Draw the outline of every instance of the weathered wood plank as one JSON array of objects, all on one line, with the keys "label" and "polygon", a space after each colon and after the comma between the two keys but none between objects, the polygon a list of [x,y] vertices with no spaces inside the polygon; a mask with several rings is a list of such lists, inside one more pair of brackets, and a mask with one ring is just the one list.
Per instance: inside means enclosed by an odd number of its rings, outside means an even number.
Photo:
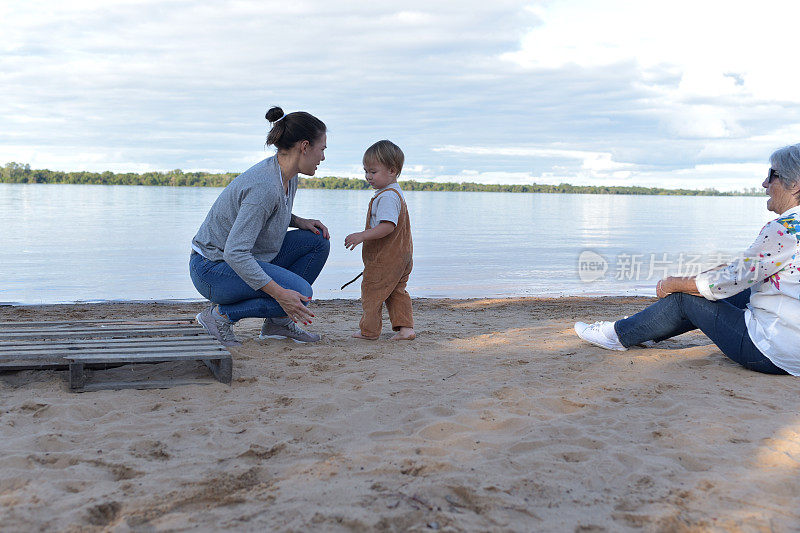
[{"label": "weathered wood plank", "polygon": [[78,354],[65,356],[64,359],[71,361],[102,363],[124,362],[129,363],[160,362],[186,360],[217,359],[230,358],[230,354],[227,352],[204,350],[199,350],[193,353],[180,354],[172,353],[134,353],[117,355],[111,354]]},{"label": "weathered wood plank", "polygon": [[[31,353],[20,354],[16,356],[0,356],[0,370],[7,366],[12,365],[17,361],[30,361],[39,364],[49,361],[62,363],[81,352],[72,352],[66,353],[60,352],[55,354],[51,353],[29,354]],[[216,347],[210,347],[206,348],[200,348],[193,351],[133,352],[128,353],[135,357],[138,352],[140,354],[158,356],[171,353],[184,355],[199,354],[210,354],[214,357],[221,356],[226,356],[230,354],[224,348],[220,349]],[[109,352],[100,352],[84,354],[90,357],[106,357],[125,358],[128,354],[111,351]],[[199,356],[194,359],[200,360]]]},{"label": "weathered wood plank", "polygon": [[6,328],[0,329],[0,332],[10,334],[14,333],[21,334],[56,334],[60,335],[66,333],[96,333],[101,334],[107,332],[149,330],[147,331],[157,332],[161,331],[165,332],[178,331],[189,329],[202,330],[202,326],[186,323],[184,324],[150,325],[142,324],[119,325],[107,326],[100,325],[94,326],[66,326],[58,328],[37,327],[25,328]]},{"label": "weathered wood plank", "polygon": [[140,390],[155,389],[167,389],[175,386],[190,385],[210,385],[218,382],[216,380],[206,379],[180,380],[159,380],[137,381],[96,382],[86,384],[81,388],[75,389],[71,392],[89,392],[103,390],[142,389]]},{"label": "weathered wood plank", "polygon": [[[30,370],[69,370],[69,361],[65,359],[57,360],[34,360],[22,360],[6,362],[0,364],[0,373]],[[85,363],[85,368],[90,369],[101,370],[120,367],[128,363]]]},{"label": "weathered wood plank", "polygon": [[37,326],[30,324],[15,326],[6,326],[1,328],[5,331],[66,331],[73,330],[80,331],[84,330],[129,329],[145,328],[154,329],[172,329],[190,327],[203,327],[193,321],[186,320],[182,320],[178,322],[154,322],[150,324],[139,322],[125,322],[113,324],[108,324],[101,322],[90,322],[83,324],[76,324],[66,323],[55,326],[50,326],[46,325]]},{"label": "weathered wood plank", "polygon": [[25,321],[5,322],[0,322],[0,328],[9,327],[21,327],[32,326],[41,327],[58,326],[76,324],[156,324],[162,323],[166,324],[182,322],[189,323],[195,323],[195,316],[189,317],[176,317],[157,319],[93,319],[60,321],[34,322]]},{"label": "weathered wood plank", "polygon": [[0,350],[0,360],[12,358],[16,355],[23,356],[44,356],[51,355],[54,357],[70,357],[75,354],[90,354],[94,355],[113,354],[158,353],[191,353],[199,350],[208,351],[219,351],[227,353],[225,349],[218,343],[214,344],[206,343],[195,345],[179,345],[167,346],[159,345],[138,347],[134,345],[122,347],[102,347],[100,346],[69,349],[50,349],[45,347],[34,350],[16,351],[6,351]]},{"label": "weathered wood plank", "polygon": [[4,362],[0,365],[0,373],[27,370],[63,370],[68,369],[69,362],[63,359],[59,360],[47,359],[40,360],[30,359],[32,360],[24,359],[25,360],[20,360]]},{"label": "weathered wood plank", "polygon": [[86,380],[86,376],[84,370],[84,364],[80,362],[73,362],[69,364],[69,385],[71,389],[76,389],[83,388]]},{"label": "weathered wood plank", "polygon": [[189,344],[194,345],[202,343],[219,344],[211,335],[193,335],[178,337],[140,337],[129,339],[124,338],[108,339],[72,339],[60,340],[56,339],[42,340],[32,340],[26,341],[22,344],[14,341],[0,341],[0,351],[11,349],[22,350],[39,349],[44,346],[60,349],[67,349],[73,347],[109,346],[146,345],[150,344],[169,345],[178,345]]},{"label": "weathered wood plank", "polygon": [[164,336],[189,335],[208,335],[203,329],[198,327],[182,327],[184,328],[166,329],[160,329],[156,330],[147,328],[121,330],[117,329],[113,330],[109,329],[78,331],[60,331],[22,332],[12,332],[0,331],[0,340],[25,340],[41,338],[56,338],[60,339],[79,338],[118,337],[118,338],[131,337],[147,337],[160,335]]},{"label": "weathered wood plank", "polygon": [[204,359],[203,361],[207,367],[211,370],[216,379],[223,383],[230,384],[232,380],[232,360],[230,356],[226,358],[214,359]]}]

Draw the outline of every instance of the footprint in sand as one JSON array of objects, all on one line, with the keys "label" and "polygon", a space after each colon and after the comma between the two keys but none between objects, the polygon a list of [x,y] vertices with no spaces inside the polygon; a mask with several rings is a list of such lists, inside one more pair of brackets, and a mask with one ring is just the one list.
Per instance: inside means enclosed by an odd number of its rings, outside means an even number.
[{"label": "footprint in sand", "polygon": [[514,401],[519,401],[523,400],[527,397],[522,390],[518,388],[512,387],[503,387],[497,390],[492,393],[492,396],[500,400],[507,401],[511,400]]},{"label": "footprint in sand", "polygon": [[702,458],[687,456],[686,454],[678,455],[676,454],[671,456],[675,460],[685,469],[692,472],[701,472],[708,471],[714,463],[714,460],[709,458]]},{"label": "footprint in sand", "polygon": [[679,366],[687,367],[692,369],[701,368],[712,364],[711,360],[707,358],[701,359],[694,359],[684,360],[679,362]]},{"label": "footprint in sand", "polygon": [[152,460],[167,460],[170,458],[170,454],[166,450],[166,446],[162,442],[155,440],[144,440],[133,444],[130,448],[131,453],[136,457]]},{"label": "footprint in sand", "polygon": [[123,505],[115,501],[111,501],[92,506],[88,510],[87,522],[91,525],[96,526],[107,526],[115,521]]},{"label": "footprint in sand", "polygon": [[550,445],[553,443],[550,441],[523,441],[515,444],[509,448],[510,452],[515,454],[520,453],[524,453],[536,450]]},{"label": "footprint in sand", "polygon": [[399,430],[393,430],[389,431],[377,431],[369,433],[367,437],[374,439],[390,439],[399,436],[403,434],[403,432]]},{"label": "footprint in sand", "polygon": [[290,397],[286,396],[282,396],[277,399],[275,403],[279,406],[286,407],[290,406],[293,403],[294,399]]},{"label": "footprint in sand", "polygon": [[559,454],[560,458],[569,463],[577,463],[586,461],[588,458],[588,454],[584,452],[564,452]]},{"label": "footprint in sand", "polygon": [[467,432],[473,430],[470,427],[449,422],[439,422],[430,425],[422,429],[419,433],[420,436],[426,439],[433,440],[446,440],[454,436],[459,433]]},{"label": "footprint in sand", "polygon": [[573,401],[563,397],[557,398],[545,398],[539,401],[540,409],[554,413],[563,414],[569,414],[577,412],[585,408],[587,404],[580,402]]}]

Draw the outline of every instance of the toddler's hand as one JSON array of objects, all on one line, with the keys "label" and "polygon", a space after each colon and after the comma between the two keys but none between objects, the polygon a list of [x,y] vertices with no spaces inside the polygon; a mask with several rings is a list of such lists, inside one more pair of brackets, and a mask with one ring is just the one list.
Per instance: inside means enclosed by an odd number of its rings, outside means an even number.
[{"label": "toddler's hand", "polygon": [[345,247],[348,249],[353,250],[356,246],[364,241],[362,233],[358,232],[359,233],[355,233],[348,235],[345,239]]}]

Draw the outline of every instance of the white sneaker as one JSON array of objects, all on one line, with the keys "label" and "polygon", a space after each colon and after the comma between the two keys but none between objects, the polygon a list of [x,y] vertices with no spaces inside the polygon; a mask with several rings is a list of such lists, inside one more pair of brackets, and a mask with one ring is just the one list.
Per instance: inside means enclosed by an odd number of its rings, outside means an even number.
[{"label": "white sneaker", "polygon": [[615,322],[603,321],[599,321],[590,325],[582,322],[575,323],[574,328],[577,335],[582,339],[592,344],[606,349],[620,351],[625,351],[628,349],[621,344],[613,326]]}]

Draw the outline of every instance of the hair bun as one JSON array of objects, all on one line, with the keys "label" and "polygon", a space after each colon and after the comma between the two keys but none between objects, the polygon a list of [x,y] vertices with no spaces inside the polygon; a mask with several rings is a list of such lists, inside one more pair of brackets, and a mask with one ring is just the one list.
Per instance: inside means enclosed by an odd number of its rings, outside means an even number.
[{"label": "hair bun", "polygon": [[265,117],[270,123],[273,123],[280,119],[284,116],[284,112],[281,107],[276,106],[271,108],[266,112]]},{"label": "hair bun", "polygon": [[271,127],[267,137],[267,145],[272,145],[281,150],[288,150],[301,141],[306,140],[310,143],[316,142],[326,131],[326,127],[323,122],[306,112],[295,111],[285,115],[281,108],[276,106],[269,109],[264,117],[271,122]]}]

